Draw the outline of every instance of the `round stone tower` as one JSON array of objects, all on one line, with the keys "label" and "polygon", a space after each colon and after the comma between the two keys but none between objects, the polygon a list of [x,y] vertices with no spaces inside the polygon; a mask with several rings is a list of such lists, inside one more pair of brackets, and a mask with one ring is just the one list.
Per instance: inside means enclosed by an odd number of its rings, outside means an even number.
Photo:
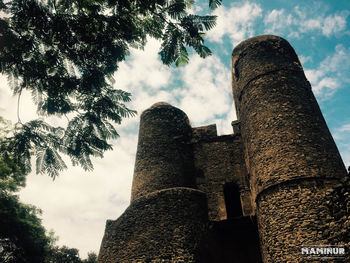
[{"label": "round stone tower", "polygon": [[233,94],[238,117],[241,123],[241,132],[246,165],[250,177],[250,181],[258,222],[262,252],[264,262],[298,262],[302,259],[301,247],[309,245],[331,245],[323,236],[325,221],[330,212],[325,203],[325,195],[327,191],[346,175],[346,170],[311,89],[310,84],[305,77],[302,67],[294,50],[287,41],[277,36],[266,35],[252,38],[241,43],[233,50],[232,59],[232,80]]},{"label": "round stone tower", "polygon": [[107,263],[152,262],[203,262],[200,248],[208,223],[208,208],[206,194],[200,190],[194,189],[194,179],[192,147],[190,143],[192,131],[188,118],[184,112],[166,103],[157,103],[142,113],[140,122],[139,137],[132,190],[131,204],[116,221],[107,221],[106,227],[100,250],[98,263]]},{"label": "round stone tower", "polygon": [[194,183],[193,160],[190,142],[192,131],[187,115],[181,110],[166,103],[156,103],[141,114],[138,144],[132,188],[131,202],[142,196],[158,190],[176,187],[193,187]]}]

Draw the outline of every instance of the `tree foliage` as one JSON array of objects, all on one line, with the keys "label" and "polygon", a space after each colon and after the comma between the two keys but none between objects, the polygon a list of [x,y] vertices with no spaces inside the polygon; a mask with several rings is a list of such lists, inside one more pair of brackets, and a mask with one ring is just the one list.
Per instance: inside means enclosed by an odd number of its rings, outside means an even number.
[{"label": "tree foliage", "polygon": [[[25,171],[20,167],[18,167],[15,161],[14,153],[6,149],[0,151],[0,262],[5,263],[35,263],[39,262],[52,263],[60,262],[69,263],[75,262],[82,263],[86,262],[93,263],[97,262],[95,253],[90,252],[87,259],[80,260],[77,249],[71,249],[65,246],[61,247],[56,246],[57,237],[55,237],[53,232],[47,232],[42,224],[41,215],[41,210],[34,206],[20,202],[17,192],[25,185]],[[11,133],[11,123],[0,118],[0,141],[4,141],[4,136]]]},{"label": "tree foliage", "polygon": [[[67,167],[60,154],[68,155],[74,165],[80,165],[86,170],[92,170],[91,156],[102,157],[104,152],[113,148],[109,140],[119,137],[115,124],[120,124],[123,118],[134,116],[136,112],[128,108],[126,104],[131,100],[131,94],[120,89],[113,78],[113,74],[118,68],[118,64],[126,58],[131,48],[144,48],[148,36],[162,41],[161,49],[159,53],[162,61],[167,65],[175,64],[177,67],[188,62],[188,47],[204,58],[212,53],[204,44],[204,33],[215,26],[215,16],[201,16],[188,13],[195,0],[43,0],[16,0],[4,1],[0,0],[0,11],[2,15],[0,22],[0,73],[7,75],[14,93],[19,99],[24,90],[30,91],[37,108],[37,112],[40,118],[23,124],[18,113],[18,122],[13,135],[2,141],[2,150],[9,149],[15,153],[12,157],[19,167],[27,173],[31,171],[30,156],[36,156],[36,173],[46,173],[53,177]],[[53,127],[43,120],[49,116],[66,116],[67,124],[62,127]],[[209,7],[214,8],[221,4],[221,0],[209,0]]]},{"label": "tree foliage", "polygon": [[12,149],[5,147],[6,135],[10,134],[12,130],[10,122],[5,120],[0,116],[0,191],[8,193],[16,191],[21,187],[25,185],[25,174],[22,168],[18,165]]},{"label": "tree foliage", "polygon": [[88,255],[88,258],[83,260],[79,257],[79,253],[78,249],[72,248],[65,246],[59,247],[55,245],[56,239],[52,232],[47,232],[42,224],[41,218],[41,210],[32,205],[24,204],[18,200],[18,196],[12,193],[7,193],[0,189],[0,262],[7,263],[35,263],[39,262],[50,263],[97,263],[97,255],[91,251]]},{"label": "tree foliage", "polygon": [[41,210],[32,205],[24,204],[18,200],[18,196],[1,190],[0,192],[0,262],[7,263],[35,263],[39,262],[50,263],[97,263],[97,255],[91,251],[88,255],[88,258],[83,260],[79,257],[79,253],[78,249],[72,248],[65,246],[59,247],[55,245],[56,239],[52,232],[47,232],[42,224],[41,218]]},{"label": "tree foliage", "polygon": [[84,258],[83,263],[97,263],[97,258],[98,260],[97,254],[94,252],[88,252],[87,259],[85,259]]},{"label": "tree foliage", "polygon": [[79,252],[78,249],[72,248],[66,247],[68,246],[64,246],[60,247],[56,247],[51,250],[49,255],[46,261],[48,263],[82,263],[82,261],[79,256]]},{"label": "tree foliage", "polygon": [[61,246],[63,247],[54,247],[50,252],[48,257],[46,258],[45,263],[97,263],[97,254],[93,252],[89,252],[87,258],[82,260],[79,256],[79,252],[78,249],[72,248],[70,248],[66,246]]},{"label": "tree foliage", "polygon": [[16,195],[11,195],[0,191],[0,247],[2,248],[0,252],[0,262],[14,262],[18,263],[27,262],[43,262],[49,249],[50,242],[50,238],[46,235],[45,228],[42,226],[40,217],[41,211],[33,206],[21,203]]},{"label": "tree foliage", "polygon": [[[1,149],[0,154],[0,262],[8,263],[43,262],[46,257],[49,250],[52,239],[50,235],[47,235],[45,228],[42,225],[40,217],[42,211],[31,205],[24,204],[20,202],[18,197],[15,193],[25,185],[25,174],[23,169],[17,165],[13,152],[8,149]],[[0,117],[0,141],[4,141],[4,136],[11,132],[11,124]]]},{"label": "tree foliage", "polygon": [[54,244],[57,240],[53,232],[47,232],[42,224],[41,215],[41,210],[32,205],[21,203],[15,192],[24,184],[24,180],[14,181],[10,184],[3,183],[3,181],[10,181],[13,175],[8,173],[7,177],[2,175],[0,187],[0,262],[5,263],[35,263],[39,262],[50,263],[71,263],[75,262],[80,263],[97,263],[97,256],[94,252],[90,252],[87,259],[81,260],[77,249],[69,248],[65,246],[59,247]]}]

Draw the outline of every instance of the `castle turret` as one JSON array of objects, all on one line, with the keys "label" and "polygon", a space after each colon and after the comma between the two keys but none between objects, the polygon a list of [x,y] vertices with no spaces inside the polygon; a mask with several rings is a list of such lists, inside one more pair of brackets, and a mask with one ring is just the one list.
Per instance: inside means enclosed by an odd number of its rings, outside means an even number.
[{"label": "castle turret", "polygon": [[346,216],[345,204],[333,211],[327,204],[331,191],[347,174],[341,158],[295,52],[287,41],[279,37],[266,35],[253,38],[243,42],[234,49],[232,56],[232,85],[235,104],[239,120],[232,122],[234,134],[218,136],[215,125],[192,128],[185,113],[166,103],[157,103],[142,113],[140,122],[139,137],[130,205],[116,221],[108,220],[99,255],[98,263],[161,262],[195,262],[202,263],[225,262],[303,262],[303,248],[318,245],[338,245],[329,233],[333,229],[341,229],[341,221],[334,217],[339,212]]},{"label": "castle turret", "polygon": [[194,183],[193,164],[193,160],[190,143],[192,131],[187,115],[181,110],[166,103],[157,103],[143,112],[141,116],[140,123],[138,146],[137,151],[131,197],[132,201],[144,195],[152,192],[158,190],[175,187],[192,187]]},{"label": "castle turret", "polygon": [[105,234],[102,241],[98,262],[105,263],[154,262],[201,262],[199,247],[208,224],[208,207],[205,192],[189,187],[194,184],[192,147],[190,143],[192,131],[186,114],[180,110],[166,103],[157,103],[142,113],[140,124],[139,137],[133,182],[131,204],[116,221],[108,220],[106,224]]},{"label": "castle turret", "polygon": [[252,38],[239,44],[234,50],[232,56],[232,74],[233,94],[237,112],[241,125],[241,133],[246,164],[250,179],[253,199],[255,203],[263,257],[264,262],[299,262],[302,256],[301,247],[309,245],[331,245],[324,237],[322,233],[327,219],[331,215],[325,203],[325,195],[327,190],[346,175],[346,170],[314,96],[309,83],[305,77],[302,67],[294,50],[287,41],[279,37],[266,35]]}]

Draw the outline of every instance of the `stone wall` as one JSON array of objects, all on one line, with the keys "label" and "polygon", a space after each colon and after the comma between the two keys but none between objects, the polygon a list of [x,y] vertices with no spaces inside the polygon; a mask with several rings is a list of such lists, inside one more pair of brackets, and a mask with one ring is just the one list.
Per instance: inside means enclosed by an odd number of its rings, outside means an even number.
[{"label": "stone wall", "polygon": [[347,252],[344,262],[350,262],[350,197],[350,166],[348,176],[342,179],[340,183],[336,185],[333,188],[326,192],[325,202],[330,212],[330,216],[327,218],[323,233],[323,238],[328,240],[328,243],[332,243],[342,245],[344,246]]},{"label": "stone wall", "polygon": [[296,54],[288,42],[281,38],[273,36],[261,36],[244,41],[234,49],[232,60],[233,91],[237,112],[241,125],[241,132],[246,165],[249,174],[253,199],[256,203],[263,258],[264,262],[298,262],[302,260],[300,250],[303,245],[314,244],[328,244],[322,236],[322,231],[325,224],[325,219],[331,215],[325,206],[325,193],[347,174],[335,144],[331,136]]},{"label": "stone wall", "polygon": [[[291,182],[277,185],[260,194],[257,201],[257,211],[258,225],[264,262],[302,262],[301,248],[310,245],[341,245],[334,240],[329,240],[324,237],[325,227],[330,214],[325,202],[325,194],[334,185],[334,181],[328,181],[311,179]],[[319,262],[318,257],[312,261],[306,262]],[[330,262],[329,258],[326,262]]]},{"label": "stone wall", "polygon": [[[350,245],[350,239],[350,182],[341,158],[295,52],[286,40],[279,37],[267,35],[253,38],[243,42],[234,49],[232,59],[232,81],[233,95],[239,120],[232,122],[234,134],[218,136],[215,125],[192,128],[185,113],[166,103],[157,103],[142,113],[132,190],[131,205],[116,221],[107,221],[106,228],[99,255],[99,263],[134,262],[196,262],[200,263],[233,262],[320,262],[321,259],[308,259],[302,256],[301,248],[308,245]],[[347,246],[348,259],[350,254]]]},{"label": "stone wall", "polygon": [[[246,193],[249,191],[249,187],[247,179],[247,174],[243,159],[242,146],[240,136],[236,135],[213,136],[211,137],[202,135],[201,139],[197,139],[193,144],[194,164],[196,172],[196,184],[198,188],[207,194],[208,201],[209,217],[210,220],[222,220],[227,219],[226,206],[224,195],[224,185],[227,183],[235,183],[241,193]],[[241,200],[243,208],[243,215],[252,215],[251,198]]]},{"label": "stone wall", "polygon": [[204,193],[195,189],[177,187],[154,192],[131,203],[127,210],[116,221],[107,221],[105,233],[100,249],[98,262],[108,263],[165,262],[163,263],[178,262],[200,262],[200,250],[201,242],[208,226],[207,201]]},{"label": "stone wall", "polygon": [[[246,236],[246,242],[242,242],[237,232],[255,225],[255,222],[242,218],[243,214],[251,215],[252,211],[250,194],[243,157],[241,140],[239,134],[233,135],[217,136],[216,125],[192,128],[185,113],[178,109],[166,103],[157,103],[142,113],[140,123],[140,128],[132,191],[131,204],[123,214],[115,221],[107,221],[106,228],[99,255],[99,263],[134,262],[196,262],[209,263],[216,254],[222,254],[221,258],[227,260],[232,255],[237,255],[241,258],[252,258],[246,262],[254,262],[261,256],[258,252],[258,235],[255,226]],[[233,183],[238,186],[238,206],[243,208],[243,213],[237,220],[227,220],[226,205],[223,186],[227,183]],[[213,243],[221,243],[228,240],[227,245],[220,248]],[[227,223],[220,224],[214,222],[223,220]],[[221,236],[224,231],[227,236]],[[236,246],[235,250],[229,244]],[[239,199],[242,192],[242,200]]]}]

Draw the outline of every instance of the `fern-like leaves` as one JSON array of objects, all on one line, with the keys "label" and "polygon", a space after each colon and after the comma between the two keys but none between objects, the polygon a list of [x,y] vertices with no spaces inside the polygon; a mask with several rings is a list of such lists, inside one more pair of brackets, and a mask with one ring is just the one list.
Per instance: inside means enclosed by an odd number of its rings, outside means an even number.
[{"label": "fern-like leaves", "polygon": [[[32,170],[30,156],[36,156],[36,172],[40,174],[45,173],[54,178],[67,167],[61,155],[68,155],[74,165],[80,165],[86,170],[92,170],[92,157],[102,157],[105,151],[112,149],[111,141],[119,136],[115,126],[121,123],[124,118],[135,116],[136,112],[127,107],[132,95],[115,87],[118,83],[112,78],[120,62],[125,60],[130,48],[144,48],[148,35],[162,41],[160,56],[164,64],[169,65],[181,66],[189,62],[189,47],[204,58],[212,54],[210,49],[205,46],[204,39],[205,32],[212,29],[216,22],[216,16],[201,16],[188,13],[195,0],[143,0],[139,1],[117,0],[73,0],[41,1],[33,0],[19,1],[0,1],[0,10],[7,15],[0,18],[0,33],[1,37],[0,54],[0,73],[7,75],[14,94],[19,96],[25,89],[31,93],[40,118],[51,116],[67,117],[67,127],[52,127],[42,119],[34,120],[23,124],[20,119],[12,135],[1,140],[1,153],[7,154],[23,172],[27,173]],[[209,6],[213,9],[221,5],[221,0],[209,0]]]}]

